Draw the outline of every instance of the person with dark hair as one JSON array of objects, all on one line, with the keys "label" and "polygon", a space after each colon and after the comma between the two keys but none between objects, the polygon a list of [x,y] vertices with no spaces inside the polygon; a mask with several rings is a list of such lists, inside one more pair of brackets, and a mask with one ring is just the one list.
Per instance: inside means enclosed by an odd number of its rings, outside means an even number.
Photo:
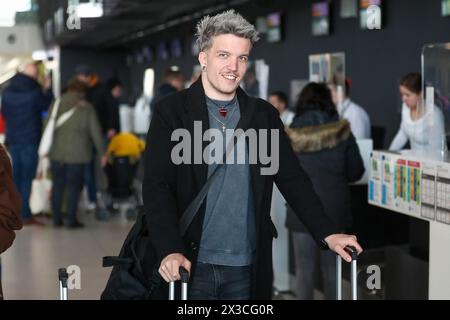
[{"label": "person with dark hair", "polygon": [[[351,132],[348,120],[344,119],[340,120],[332,100],[330,91],[325,84],[309,83],[300,93],[296,107],[296,115],[290,127],[286,129],[294,150],[301,166],[311,179],[314,189],[323,205],[325,213],[338,227],[341,233],[349,230],[352,221],[350,192],[348,184],[357,181],[364,174],[364,164],[354,137]],[[304,300],[313,299],[315,272],[317,268],[317,254],[320,258],[321,272],[323,282],[325,299],[335,299],[336,282],[335,273],[335,254],[330,251],[321,251],[314,239],[305,226],[289,207],[286,220],[286,227],[292,231],[294,247],[297,283],[297,298]]]},{"label": "person with dark hair", "polygon": [[422,97],[422,78],[420,74],[416,73],[409,73],[401,80],[399,88],[403,104],[402,107],[402,118],[400,127],[388,150],[400,150],[409,142],[412,150],[423,152],[435,151],[439,151],[446,143],[444,116],[441,110],[436,106],[429,107],[424,105]]},{"label": "person with dark hair", "polygon": [[184,76],[179,70],[169,69],[165,71],[163,79],[164,83],[159,87],[150,104],[151,109],[152,113],[156,104],[163,98],[171,94],[175,93],[184,89]]},{"label": "person with dark hair", "polygon": [[[87,86],[87,90],[85,96],[86,101],[93,105],[104,136],[106,136],[108,131],[106,128],[108,126],[106,122],[110,122],[109,116],[111,112],[107,112],[109,108],[105,107],[108,103],[104,101],[109,99],[105,99],[105,86],[102,82],[99,75],[93,72],[90,66],[83,64],[75,66],[74,74],[74,78]],[[100,170],[97,167],[96,163],[98,163],[97,155],[94,148],[93,153],[93,157],[88,165],[85,166],[85,183],[87,187],[88,202],[85,208],[89,211],[94,211],[97,207],[97,194],[98,189],[101,189],[101,180],[97,181],[100,176],[96,171]],[[110,131],[109,135],[113,136],[116,131]]]},{"label": "person with dark hair", "polygon": [[91,68],[88,65],[82,64],[78,65],[77,65],[74,70],[74,75],[75,79],[88,85],[90,81],[90,79],[92,72]]},{"label": "person with dark hair", "polygon": [[[88,102],[93,105],[97,115],[97,118],[101,124],[104,118],[99,109],[102,105],[102,97],[104,90],[104,86],[98,74],[94,73],[87,67],[79,66],[76,70],[82,74],[78,74],[77,78],[87,84],[88,88],[85,97]],[[87,189],[88,202],[85,207],[89,211],[94,211],[97,207],[97,187],[102,185],[97,181],[100,176],[97,173],[98,169],[96,164],[98,163],[97,155],[94,148],[93,153],[93,158],[88,165],[85,166],[85,182]],[[85,76],[83,72],[87,74]]]},{"label": "person with dark hair", "polygon": [[97,114],[99,119],[103,134],[108,140],[112,139],[116,134],[120,132],[121,128],[120,129],[119,99],[122,94],[122,84],[120,80],[116,78],[111,78],[106,81],[105,90],[97,106]]},{"label": "person with dark hair", "polygon": [[74,79],[84,83],[87,87],[86,95],[85,96],[86,100],[90,103],[96,108],[96,106],[103,90],[102,89],[103,87],[99,75],[94,73],[89,66],[84,64],[80,64],[75,67],[74,72]]},{"label": "person with dark hair", "polygon": [[[59,227],[63,225],[62,213],[62,203],[65,189],[67,189],[67,227],[72,228],[79,228],[85,226],[76,218],[79,196],[83,186],[85,165],[89,163],[93,157],[93,153],[94,145],[98,154],[104,155],[104,149],[100,126],[97,119],[93,106],[85,100],[87,88],[86,84],[76,79],[72,79],[68,84],[66,93],[62,95],[58,102],[59,104],[56,117],[56,124],[63,114],[67,120],[55,130],[51,149],[49,153],[49,157],[51,161],[51,171],[53,182],[51,203],[53,216],[53,222],[55,227]],[[107,160],[106,155],[101,158],[102,166],[106,164]],[[54,102],[52,109],[56,107]],[[52,115],[52,110],[48,113]]]},{"label": "person with dark hair", "polygon": [[338,85],[335,81],[329,84],[330,89],[332,94],[333,103],[337,106],[338,112],[341,118],[348,120],[350,124],[351,130],[356,139],[371,139],[371,126],[370,119],[368,114],[362,107],[351,100],[350,97],[351,81],[349,78],[345,78],[345,85],[342,92],[342,101],[339,100],[337,89]]},{"label": "person with dark hair", "polygon": [[284,92],[280,91],[275,91],[271,93],[270,92],[268,100],[278,111],[280,115],[280,118],[284,125],[289,126],[292,122],[293,119],[295,115],[293,112],[288,109],[288,100],[287,96]]}]

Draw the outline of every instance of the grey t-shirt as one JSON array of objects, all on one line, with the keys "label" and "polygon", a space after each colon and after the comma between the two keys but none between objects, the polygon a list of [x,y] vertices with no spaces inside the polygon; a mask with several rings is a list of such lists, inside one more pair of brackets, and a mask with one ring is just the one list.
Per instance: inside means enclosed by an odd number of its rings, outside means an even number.
[{"label": "grey t-shirt", "polygon": [[[230,266],[243,266],[252,264],[252,257],[255,247],[255,229],[253,197],[250,178],[250,168],[248,162],[248,149],[245,143],[242,148],[235,147],[235,155],[233,164],[227,163],[220,169],[218,177],[210,188],[207,196],[206,209],[198,258],[199,262]],[[236,97],[231,101],[220,101],[207,98],[207,104],[210,124],[210,128],[219,129],[222,134],[224,147],[223,153],[231,135],[221,130],[224,124],[227,130],[235,128],[240,118],[239,104]],[[219,106],[224,106],[227,110],[227,117],[222,117],[219,112]],[[218,163],[208,165],[208,178],[212,173]],[[245,152],[245,164],[236,163],[238,158],[244,156]],[[243,136],[239,138],[245,140]]]}]

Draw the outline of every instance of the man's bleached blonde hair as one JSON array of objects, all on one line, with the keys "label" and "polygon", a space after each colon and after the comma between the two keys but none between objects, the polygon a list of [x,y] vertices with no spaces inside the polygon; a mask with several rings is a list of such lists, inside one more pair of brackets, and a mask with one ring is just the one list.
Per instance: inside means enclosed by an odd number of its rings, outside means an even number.
[{"label": "man's bleached blonde hair", "polygon": [[231,34],[243,38],[251,40],[252,45],[259,40],[259,36],[254,26],[251,24],[239,14],[233,10],[229,10],[211,17],[206,15],[198,24],[196,28],[197,44],[200,51],[205,51],[212,47],[213,37],[224,34]]}]

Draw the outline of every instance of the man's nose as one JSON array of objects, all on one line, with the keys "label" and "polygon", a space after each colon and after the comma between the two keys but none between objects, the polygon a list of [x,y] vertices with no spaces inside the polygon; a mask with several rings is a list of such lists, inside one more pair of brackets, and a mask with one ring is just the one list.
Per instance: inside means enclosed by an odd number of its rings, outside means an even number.
[{"label": "man's nose", "polygon": [[238,58],[234,58],[230,59],[228,66],[228,69],[231,71],[237,71],[238,67]]}]

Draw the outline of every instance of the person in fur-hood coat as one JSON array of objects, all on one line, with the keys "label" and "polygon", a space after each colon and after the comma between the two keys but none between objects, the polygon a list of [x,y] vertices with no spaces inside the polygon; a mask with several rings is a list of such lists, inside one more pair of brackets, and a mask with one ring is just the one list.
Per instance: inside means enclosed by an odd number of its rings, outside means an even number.
[{"label": "person in fur-hood coat", "polygon": [[[286,129],[293,148],[302,167],[310,177],[315,191],[323,204],[325,212],[342,232],[348,230],[352,222],[350,190],[348,184],[360,179],[364,173],[364,165],[355,138],[351,132],[349,123],[346,119],[340,120],[329,91],[325,85],[310,82],[302,91],[296,106],[296,115],[290,127]],[[293,232],[294,244],[296,259],[296,273],[299,277],[298,299],[312,299],[314,286],[312,272],[316,269],[315,256],[319,250],[305,227],[289,208],[285,226]],[[323,279],[326,299],[335,299],[335,256],[332,252],[320,251]]]}]

